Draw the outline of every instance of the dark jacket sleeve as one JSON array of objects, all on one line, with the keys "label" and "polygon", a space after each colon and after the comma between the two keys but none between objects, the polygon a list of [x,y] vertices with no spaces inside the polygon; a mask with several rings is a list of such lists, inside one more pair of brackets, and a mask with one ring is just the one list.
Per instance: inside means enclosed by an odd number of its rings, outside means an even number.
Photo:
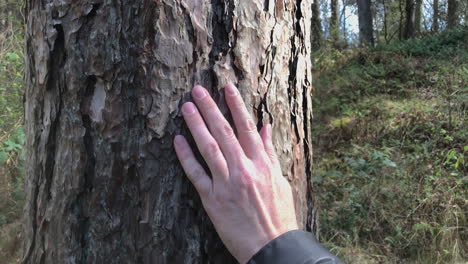
[{"label": "dark jacket sleeve", "polygon": [[290,231],[280,236],[267,244],[258,253],[257,252],[247,264],[340,264],[344,263],[340,259],[333,255],[327,250],[317,241],[312,233],[298,230]]}]

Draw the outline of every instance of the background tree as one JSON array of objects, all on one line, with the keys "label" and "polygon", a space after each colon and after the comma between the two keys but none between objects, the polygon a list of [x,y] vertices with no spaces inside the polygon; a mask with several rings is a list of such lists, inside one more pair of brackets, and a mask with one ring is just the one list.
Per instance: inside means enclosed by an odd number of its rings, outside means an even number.
[{"label": "background tree", "polygon": [[415,35],[420,35],[421,31],[422,15],[422,0],[416,0],[415,3],[414,25],[414,29]]},{"label": "background tree", "polygon": [[320,0],[312,0],[312,8],[311,6],[312,12],[312,19],[311,23],[312,27],[312,48],[313,50],[317,50],[320,48],[322,40],[322,23],[320,17]]},{"label": "background tree", "polygon": [[407,39],[413,38],[415,33],[414,20],[415,16],[414,15],[415,5],[414,0],[406,0],[405,5],[405,25],[404,38]]},{"label": "background tree", "polygon": [[340,32],[340,27],[338,11],[339,12],[338,0],[330,0],[330,21],[329,19],[330,27],[330,33],[332,40],[332,42],[336,45],[338,44]]},{"label": "background tree", "polygon": [[448,0],[447,17],[447,28],[451,29],[455,27],[458,23],[458,12],[459,4],[457,0]]},{"label": "background tree", "polygon": [[433,0],[433,13],[432,22],[431,31],[434,32],[438,32],[439,30],[439,0]]},{"label": "background tree", "polygon": [[361,45],[366,46],[374,46],[373,27],[371,7],[371,1],[369,0],[357,0],[358,11],[359,23],[359,37]]},{"label": "background tree", "polygon": [[221,87],[229,81],[236,83],[260,126],[267,122],[274,123],[275,144],[281,160],[284,174],[292,184],[300,226],[308,230],[315,229],[315,215],[312,202],[310,126],[311,114],[310,1],[179,0],[155,1],[27,1],[26,9],[27,21],[26,45],[27,53],[26,75],[27,85],[26,93],[27,167],[23,263],[236,263],[223,246],[204,211],[195,190],[186,179],[173,151],[172,141],[175,134],[190,136],[179,113],[179,105],[188,100],[191,87],[198,82],[208,88],[228,117]]}]

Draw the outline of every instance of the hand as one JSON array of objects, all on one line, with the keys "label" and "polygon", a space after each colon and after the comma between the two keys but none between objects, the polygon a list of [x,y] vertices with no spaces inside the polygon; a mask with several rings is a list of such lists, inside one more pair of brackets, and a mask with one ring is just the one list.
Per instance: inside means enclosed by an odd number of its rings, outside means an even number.
[{"label": "hand", "polygon": [[[184,118],[196,142],[198,148],[209,167],[212,177],[210,178],[195,157],[185,138],[181,136],[176,136],[174,142],[176,152],[185,172],[199,193],[204,207],[226,247],[240,263],[246,263],[257,252],[269,242],[284,233],[298,228],[291,189],[290,185],[282,175],[281,169],[272,142],[272,130],[269,124],[263,127],[259,135],[255,124],[247,110],[237,88],[230,83],[226,88],[226,100],[232,114],[238,133],[238,138],[229,124],[219,110],[216,104],[203,87],[197,85],[191,93],[199,109],[192,103],[185,103],[182,108]],[[206,121],[206,125],[200,114],[201,113]]]}]

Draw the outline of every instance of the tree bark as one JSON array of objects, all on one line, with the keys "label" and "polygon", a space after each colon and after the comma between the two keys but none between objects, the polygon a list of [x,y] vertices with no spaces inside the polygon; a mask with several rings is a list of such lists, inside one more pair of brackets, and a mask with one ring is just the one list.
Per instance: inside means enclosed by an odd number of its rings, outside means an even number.
[{"label": "tree bark", "polygon": [[406,0],[405,9],[405,26],[404,37],[405,39],[409,39],[414,37],[414,31],[415,33],[414,24],[414,0]]},{"label": "tree bark", "polygon": [[180,113],[180,105],[190,99],[190,91],[194,84],[201,84],[208,88],[224,113],[230,117],[224,100],[222,87],[229,81],[236,83],[259,126],[269,122],[274,124],[275,144],[282,163],[283,172],[292,185],[300,227],[315,231],[315,213],[312,201],[310,128],[311,122],[310,2],[306,0],[284,1],[201,0],[83,1],[35,1],[31,0],[26,3],[27,26],[26,41],[27,45],[26,90],[27,168],[23,263],[236,263],[222,244],[203,209],[196,192],[186,178],[176,158],[172,145],[175,134],[190,135]]},{"label": "tree bark", "polygon": [[339,37],[340,33],[339,26],[339,18],[338,14],[339,10],[338,5],[338,0],[330,0],[331,15],[330,18],[330,34],[332,38],[332,41],[334,45],[338,45]]},{"label": "tree bark", "polygon": [[422,0],[416,0],[415,5],[415,13],[414,18],[415,16],[414,23],[414,31],[416,36],[419,36],[421,33],[422,14]]},{"label": "tree bark", "polygon": [[371,48],[374,44],[373,29],[372,15],[371,8],[371,1],[369,0],[357,0],[358,11],[359,27],[359,36],[360,42],[362,46],[371,46]]},{"label": "tree bark", "polygon": [[312,50],[316,51],[317,50],[321,47],[322,39],[322,28],[320,16],[320,4],[319,0],[312,0],[312,7],[311,5],[312,13],[312,19],[311,23],[312,27]]},{"label": "tree bark", "polygon": [[384,38],[387,45],[389,43],[388,34],[387,14],[387,5],[385,0],[382,0],[383,8],[383,24]]},{"label": "tree bark", "polygon": [[402,40],[404,36],[404,18],[403,1],[405,0],[398,0],[399,6],[399,26],[398,30],[399,36],[399,40]]},{"label": "tree bark", "polygon": [[434,32],[438,32],[439,30],[439,0],[433,0],[433,16],[431,30]]},{"label": "tree bark", "polygon": [[452,29],[458,24],[458,8],[459,4],[457,0],[448,0],[447,17],[447,28]]}]

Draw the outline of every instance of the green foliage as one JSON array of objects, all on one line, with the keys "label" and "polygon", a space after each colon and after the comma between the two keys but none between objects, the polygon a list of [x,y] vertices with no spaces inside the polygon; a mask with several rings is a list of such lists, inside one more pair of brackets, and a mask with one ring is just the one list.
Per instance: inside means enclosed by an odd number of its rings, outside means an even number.
[{"label": "green foliage", "polygon": [[[468,79],[467,40],[467,30],[450,32],[368,50],[359,49],[345,52],[333,51],[328,58],[326,50],[319,51],[319,60],[326,61],[315,64],[315,118],[313,134],[315,153],[314,181],[321,209],[320,220],[322,231],[322,240],[349,263],[393,263],[397,262],[450,263],[468,259],[468,170],[465,162],[468,151],[468,130],[466,126]],[[327,61],[339,57],[340,63],[332,64]]]},{"label": "green foliage", "polygon": [[23,45],[23,21],[21,11],[22,1],[12,0],[8,0],[0,2],[0,20],[2,24],[0,31],[0,263],[16,263],[20,253],[19,249],[21,245],[21,224],[20,220],[24,203],[23,147],[25,139],[25,133],[22,127],[24,114],[23,105],[24,82],[23,77],[24,62]]},{"label": "green foliage", "polygon": [[389,52],[406,56],[420,56],[445,59],[447,56],[452,57],[462,55],[465,59],[468,58],[468,52],[465,47],[468,47],[468,27],[465,26],[455,30],[450,30],[435,34],[426,36],[423,38],[397,42],[390,44],[377,47],[374,51],[385,52]]}]

